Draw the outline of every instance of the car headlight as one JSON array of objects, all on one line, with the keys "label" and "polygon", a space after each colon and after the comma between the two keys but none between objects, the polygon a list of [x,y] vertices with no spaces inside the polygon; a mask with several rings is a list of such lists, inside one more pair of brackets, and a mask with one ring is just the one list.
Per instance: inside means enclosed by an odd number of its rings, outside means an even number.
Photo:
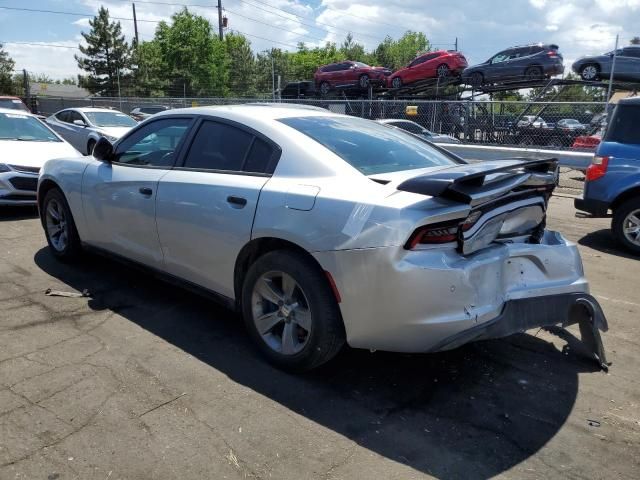
[{"label": "car headlight", "polygon": [[0,164],[0,173],[4,173],[8,172],[12,170],[8,165],[1,163]]}]

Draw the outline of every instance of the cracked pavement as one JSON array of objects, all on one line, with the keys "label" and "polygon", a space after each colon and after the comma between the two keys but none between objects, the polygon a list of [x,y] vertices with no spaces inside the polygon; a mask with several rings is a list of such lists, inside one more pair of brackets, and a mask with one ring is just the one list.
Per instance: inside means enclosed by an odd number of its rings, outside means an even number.
[{"label": "cracked pavement", "polygon": [[[306,375],[288,375],[267,365],[252,347],[236,315],[214,303],[160,281],[147,274],[100,257],[86,256],[80,264],[64,265],[51,258],[34,210],[0,209],[0,479],[228,479],[242,478],[313,479],[514,478],[636,478],[640,469],[640,305],[637,278],[640,261],[615,248],[608,232],[609,220],[575,218],[571,198],[553,198],[548,224],[579,244],[592,289],[607,314],[611,330],[603,336],[612,367],[607,375],[581,356],[577,345],[545,331],[474,344],[449,352],[427,355],[406,355],[347,351],[328,367]],[[49,297],[45,289],[92,292],[90,298]]]}]

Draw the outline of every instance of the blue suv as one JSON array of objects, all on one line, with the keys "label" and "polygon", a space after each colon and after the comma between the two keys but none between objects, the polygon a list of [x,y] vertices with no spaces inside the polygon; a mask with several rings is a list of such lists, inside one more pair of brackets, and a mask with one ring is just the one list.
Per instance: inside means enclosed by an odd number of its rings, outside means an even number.
[{"label": "blue suv", "polygon": [[597,217],[607,217],[610,209],[613,213],[612,232],[618,242],[634,253],[640,254],[640,97],[621,100],[615,108],[602,142],[597,149],[591,165],[587,168],[583,198],[575,199],[575,207],[579,210],[586,211]]}]

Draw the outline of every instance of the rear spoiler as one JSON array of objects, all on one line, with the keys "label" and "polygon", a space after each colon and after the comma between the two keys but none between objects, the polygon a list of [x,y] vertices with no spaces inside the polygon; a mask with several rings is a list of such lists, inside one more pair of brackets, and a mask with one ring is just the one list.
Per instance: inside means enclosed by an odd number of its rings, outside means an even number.
[{"label": "rear spoiler", "polygon": [[[525,186],[554,188],[557,180],[557,159],[534,160],[522,159],[502,160],[481,162],[456,166],[435,172],[418,176],[404,181],[397,186],[398,190],[435,197],[439,197],[474,205],[501,196],[514,189]],[[490,179],[486,177],[502,174]]]}]

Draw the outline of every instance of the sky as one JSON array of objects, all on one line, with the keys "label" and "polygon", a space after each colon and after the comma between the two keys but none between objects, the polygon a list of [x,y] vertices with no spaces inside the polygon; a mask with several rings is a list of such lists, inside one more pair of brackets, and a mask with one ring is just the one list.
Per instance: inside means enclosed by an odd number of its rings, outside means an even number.
[{"label": "sky", "polygon": [[[621,45],[628,44],[631,38],[640,34],[640,0],[303,0],[221,0],[231,29],[246,34],[256,52],[275,47],[292,50],[300,40],[312,46],[329,41],[340,43],[349,32],[368,49],[372,49],[388,35],[397,39],[408,29],[423,32],[436,48],[452,49],[457,36],[459,49],[464,52],[470,63],[480,63],[501,50],[510,46],[541,42],[558,44],[569,72],[572,61],[583,55],[604,53],[614,48],[616,33],[620,36]],[[102,4],[108,8],[112,17],[120,17],[123,30],[129,41],[134,35],[131,0],[0,0],[0,41],[16,62],[16,69],[46,74],[54,78],[70,77],[79,73],[73,55],[78,50],[50,46],[76,47],[82,39],[80,33],[89,29],[88,22]],[[166,20],[185,3],[195,13],[206,16],[217,26],[216,0],[141,0],[135,2],[140,40],[151,40],[158,21]],[[57,11],[78,14],[74,15],[9,10],[1,7]],[[34,46],[10,42],[25,42]]]}]

